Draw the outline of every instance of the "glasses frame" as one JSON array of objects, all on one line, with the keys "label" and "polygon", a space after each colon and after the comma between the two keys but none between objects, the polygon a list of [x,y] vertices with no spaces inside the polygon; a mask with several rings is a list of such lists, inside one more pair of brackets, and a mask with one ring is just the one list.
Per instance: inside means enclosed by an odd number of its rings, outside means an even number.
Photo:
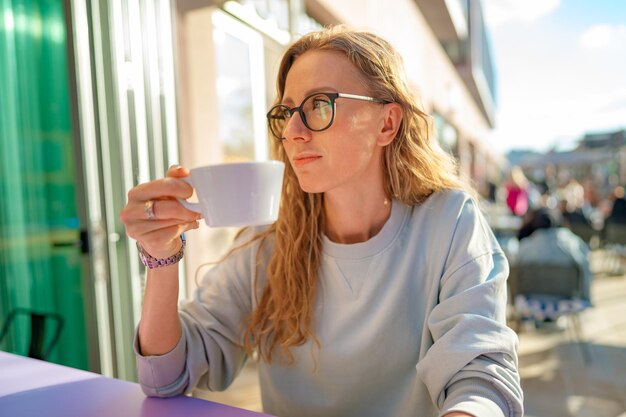
[{"label": "glasses frame", "polygon": [[[272,127],[272,119],[278,119],[271,114],[275,109],[279,108],[289,113],[290,120],[296,112],[298,112],[302,121],[306,128],[314,132],[318,132],[326,130],[331,127],[334,122],[336,111],[336,100],[339,98],[343,98],[371,102],[376,103],[387,104],[391,102],[389,101],[367,96],[345,93],[319,92],[315,92],[304,98],[300,105],[292,108],[283,104],[277,104],[270,109],[266,115],[269,129],[275,139],[281,141],[285,140],[285,137],[278,135]],[[332,116],[328,125],[320,129],[314,129],[310,127],[306,119],[306,116],[303,111],[303,104],[313,96],[324,95],[329,98],[332,108]]]}]

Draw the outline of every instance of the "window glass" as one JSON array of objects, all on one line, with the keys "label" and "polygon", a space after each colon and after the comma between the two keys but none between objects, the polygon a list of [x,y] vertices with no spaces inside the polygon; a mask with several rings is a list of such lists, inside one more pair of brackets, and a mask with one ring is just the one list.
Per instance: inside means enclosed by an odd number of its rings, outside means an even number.
[{"label": "window glass", "polygon": [[265,102],[263,44],[262,36],[218,10],[214,15],[214,35],[217,105],[219,125],[218,129],[222,152],[222,159],[227,161],[264,159],[267,153],[265,122]]}]

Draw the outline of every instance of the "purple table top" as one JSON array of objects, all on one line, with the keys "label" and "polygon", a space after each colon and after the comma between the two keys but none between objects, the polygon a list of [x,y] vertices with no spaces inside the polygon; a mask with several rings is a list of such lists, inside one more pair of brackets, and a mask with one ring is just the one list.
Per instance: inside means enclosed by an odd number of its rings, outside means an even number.
[{"label": "purple table top", "polygon": [[138,384],[132,383],[66,367],[2,352],[0,352],[0,415],[15,417],[29,416],[66,417],[190,417],[200,416],[205,417],[217,416],[222,417],[260,417],[268,415],[240,409],[200,399],[183,396],[164,399],[146,397]]}]

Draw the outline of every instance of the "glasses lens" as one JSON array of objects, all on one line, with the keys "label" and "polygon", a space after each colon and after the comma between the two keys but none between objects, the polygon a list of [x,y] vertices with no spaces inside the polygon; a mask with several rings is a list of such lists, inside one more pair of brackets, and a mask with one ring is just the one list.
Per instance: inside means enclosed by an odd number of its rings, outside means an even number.
[{"label": "glasses lens", "polygon": [[306,99],[306,101],[302,104],[302,108],[306,121],[307,127],[314,131],[319,131],[328,128],[333,119],[333,102],[326,94],[316,94]]},{"label": "glasses lens", "polygon": [[284,129],[288,120],[290,116],[289,108],[281,105],[277,105],[271,109],[267,116],[270,129],[273,135],[278,139],[282,139]]},{"label": "glasses lens", "polygon": [[269,126],[272,133],[277,139],[283,139],[284,135],[284,130],[290,118],[293,116],[292,111],[299,111],[302,121],[307,128],[314,131],[321,131],[326,129],[332,124],[333,118],[334,107],[332,99],[325,94],[321,93],[307,97],[299,108],[292,109],[283,105],[277,105],[271,109],[267,115]]}]

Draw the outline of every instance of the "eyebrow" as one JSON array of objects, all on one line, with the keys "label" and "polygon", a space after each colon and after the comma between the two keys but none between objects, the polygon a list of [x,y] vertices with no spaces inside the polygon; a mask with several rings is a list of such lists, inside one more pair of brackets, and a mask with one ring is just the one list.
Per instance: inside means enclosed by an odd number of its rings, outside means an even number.
[{"label": "eyebrow", "polygon": [[[303,99],[314,93],[323,93],[332,92],[334,93],[339,91],[337,89],[333,87],[324,86],[322,87],[316,87],[312,89],[307,90],[303,96]],[[281,100],[281,104],[295,104],[295,102],[291,98],[283,96],[283,100]]]}]

